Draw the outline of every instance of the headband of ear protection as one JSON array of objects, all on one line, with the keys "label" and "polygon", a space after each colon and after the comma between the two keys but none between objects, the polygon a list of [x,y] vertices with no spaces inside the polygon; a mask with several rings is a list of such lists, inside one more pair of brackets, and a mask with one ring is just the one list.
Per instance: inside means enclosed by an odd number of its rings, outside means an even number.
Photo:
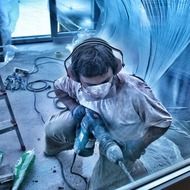
[{"label": "headband of ear protection", "polygon": [[78,49],[88,44],[101,45],[102,45],[108,48],[117,52],[121,55],[121,60],[118,58],[114,56],[116,61],[115,62],[116,66],[116,70],[114,74],[114,75],[118,73],[122,68],[123,67],[125,66],[123,59],[123,55],[122,51],[110,45],[105,41],[99,38],[91,38],[87,39],[81,43],[76,46],[73,50],[71,54],[65,59],[64,64],[67,74],[67,76],[71,78],[75,81],[80,82],[80,81],[77,76],[73,69],[72,68],[72,62],[68,67],[67,64],[68,61]]}]

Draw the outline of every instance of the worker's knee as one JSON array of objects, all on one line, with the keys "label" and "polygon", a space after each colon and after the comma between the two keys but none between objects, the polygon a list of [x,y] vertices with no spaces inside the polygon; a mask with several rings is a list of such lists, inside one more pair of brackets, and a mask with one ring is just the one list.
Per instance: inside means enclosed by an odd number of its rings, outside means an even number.
[{"label": "worker's knee", "polygon": [[75,135],[76,124],[73,119],[69,111],[65,111],[63,112],[59,112],[61,113],[52,116],[45,124],[45,148],[44,153],[47,155],[55,155],[61,151],[65,150],[72,149],[74,141]]},{"label": "worker's knee", "polygon": [[73,148],[73,143],[66,142],[65,138],[64,141],[62,138],[62,141],[58,141],[55,139],[54,138],[45,136],[45,145],[44,154],[47,156],[54,156],[60,152],[65,150],[69,150]]},{"label": "worker's knee", "polygon": [[52,116],[45,124],[45,135],[46,139],[57,140],[55,141],[62,142],[66,142],[64,141],[70,142],[74,141],[75,135],[76,124],[71,115],[70,111],[63,111],[58,114]]}]

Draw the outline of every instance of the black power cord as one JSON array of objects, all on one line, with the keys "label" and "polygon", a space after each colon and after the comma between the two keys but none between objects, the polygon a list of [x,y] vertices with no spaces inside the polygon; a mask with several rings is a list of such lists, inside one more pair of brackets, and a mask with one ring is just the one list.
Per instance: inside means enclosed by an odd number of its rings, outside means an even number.
[{"label": "black power cord", "polygon": [[[40,117],[43,123],[45,123],[45,121],[41,113],[38,109],[36,103],[36,98],[37,100],[36,94],[37,92],[41,92],[46,90],[51,89],[51,85],[48,84],[50,83],[54,83],[54,81],[41,79],[42,80],[37,80],[29,82],[27,82],[26,89],[29,91],[34,93],[34,109]],[[43,57],[37,57],[34,61],[34,66],[32,70],[32,71],[29,72],[29,75],[35,74],[39,72],[39,66],[44,64],[57,63],[62,64],[56,61],[64,62],[62,61],[64,60],[60,59],[54,58],[46,56],[41,56]],[[47,59],[56,60],[54,61],[48,61],[40,63],[37,63],[37,62],[42,59]],[[55,101],[53,101],[56,107],[58,108]],[[40,87],[35,87],[35,85],[40,85]],[[47,93],[47,97],[50,98],[48,95]]]},{"label": "black power cord", "polygon": [[[77,154],[75,152],[73,158],[72,163],[70,169],[70,173],[74,175],[76,175],[80,177],[84,180],[86,186],[85,189],[87,189],[88,179],[85,177],[81,175],[80,174],[73,171],[73,167],[76,160],[76,158]],[[56,158],[58,160],[59,164],[60,164],[62,177],[66,183],[68,187],[72,190],[78,190],[72,186],[67,180],[65,177],[64,171],[63,169],[63,165],[61,161],[57,155]]]},{"label": "black power cord", "polygon": [[[48,84],[48,82],[52,83],[55,81],[45,80],[38,80],[34,81],[27,83],[26,89],[31,92],[33,92],[34,96],[34,105],[33,103],[34,109],[36,112],[40,117],[42,122],[45,123],[45,121],[40,111],[38,110],[37,105],[37,99],[36,94],[37,92],[41,92],[47,90],[51,88],[51,85]],[[33,87],[37,84],[42,84],[42,86],[38,87]]]},{"label": "black power cord", "polygon": [[[38,110],[37,105],[37,100],[36,93],[41,92],[47,90],[49,90],[49,91],[47,93],[47,97],[53,99],[54,104],[56,108],[61,109],[68,109],[65,107],[59,106],[59,99],[54,96],[49,95],[54,92],[54,90],[50,90],[48,89],[51,89],[51,85],[48,84],[50,83],[52,84],[56,81],[46,80],[35,80],[37,81],[32,81],[27,83],[26,89],[29,91],[34,93],[34,109],[36,112],[40,117],[42,122],[45,123],[45,121],[40,111]],[[39,65],[51,63],[58,63],[56,62],[45,62],[37,64],[37,61],[43,59],[52,59],[54,60],[63,62],[63,60],[50,57],[39,57],[34,60],[34,67],[32,71],[28,73],[30,74],[29,75],[35,74],[35,73],[39,72]],[[59,156],[55,156],[59,163],[60,164],[62,177],[65,182],[70,189],[72,190],[76,190],[68,181],[65,176],[64,171],[64,169],[61,160],[57,157]],[[74,164],[76,160],[76,156],[77,156],[74,152],[73,160],[71,165],[70,172],[71,174],[76,175],[82,178],[84,181],[86,185],[86,186],[85,190],[87,187],[87,178],[78,173],[74,172],[73,169]],[[40,85],[40,87],[35,87],[36,84]]]},{"label": "black power cord", "polygon": [[[51,87],[48,83],[48,82],[52,83],[55,81],[45,80],[37,80],[35,81],[29,82],[26,87],[28,91],[35,92],[41,92],[51,88]],[[36,87],[33,86],[37,84],[41,84],[44,86]]]},{"label": "black power cord", "polygon": [[34,109],[39,116],[40,116],[41,120],[43,123],[44,125],[45,123],[45,121],[41,113],[38,109],[36,104],[37,100],[36,94],[34,91],[33,95],[34,93],[34,105],[33,103]]},{"label": "black power cord", "polygon": [[72,162],[70,170],[70,173],[74,175],[77,175],[83,179],[86,185],[87,188],[88,181],[89,180],[85,177],[79,174],[80,173],[73,172],[73,168],[76,158],[77,154],[75,152],[74,154],[73,161]]},{"label": "black power cord", "polygon": [[47,92],[47,97],[54,100],[53,101],[53,102],[55,106],[57,109],[61,109],[62,111],[65,110],[65,111],[69,109],[67,108],[63,105],[61,107],[60,102],[62,105],[62,103],[59,98],[58,98],[55,96],[50,95],[55,92],[55,90],[51,90]]},{"label": "black power cord", "polygon": [[[58,161],[61,168],[61,174],[63,179],[67,185],[71,190],[75,190],[77,189],[73,187],[68,181],[65,176],[64,169],[62,162],[58,156],[55,156],[55,157]],[[75,159],[74,157],[73,160]]]},{"label": "black power cord", "polygon": [[57,63],[59,62],[54,62],[57,61],[63,62],[64,60],[51,57],[45,56],[40,56],[42,57],[37,57],[34,61],[34,66],[31,72],[28,73],[31,75],[37,73],[39,70],[39,65],[46,64],[50,63],[51,62],[47,62],[39,63],[37,64],[38,61],[42,59],[47,59],[56,60],[53,62],[51,63]]}]

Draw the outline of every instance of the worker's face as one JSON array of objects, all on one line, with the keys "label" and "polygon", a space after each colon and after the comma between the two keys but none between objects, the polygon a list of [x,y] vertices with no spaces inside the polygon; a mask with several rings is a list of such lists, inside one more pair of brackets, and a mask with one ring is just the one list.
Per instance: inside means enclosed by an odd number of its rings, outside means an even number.
[{"label": "worker's face", "polygon": [[85,77],[81,75],[80,76],[80,80],[84,91],[95,98],[104,98],[109,92],[112,84],[113,76],[113,72],[111,68],[109,68],[107,73],[93,77]]}]

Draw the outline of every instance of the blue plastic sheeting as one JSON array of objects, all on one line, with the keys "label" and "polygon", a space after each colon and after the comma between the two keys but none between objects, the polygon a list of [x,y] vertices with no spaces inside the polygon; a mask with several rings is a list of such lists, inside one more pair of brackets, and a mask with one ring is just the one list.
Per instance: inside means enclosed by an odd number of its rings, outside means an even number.
[{"label": "blue plastic sheeting", "polygon": [[[164,136],[150,145],[147,152],[155,156],[150,160],[151,156],[147,154],[141,157],[143,164],[148,166],[149,173],[153,173],[173,163],[190,156],[190,151],[188,145],[190,142],[190,132],[189,128],[190,124],[190,103],[188,95],[190,92],[190,66],[189,62],[190,38],[190,0],[184,0],[114,0],[110,1],[106,0],[96,0],[101,12],[99,19],[97,35],[119,48],[123,51],[125,58],[126,70],[141,77],[150,85],[161,101],[167,108],[173,116],[173,121],[171,126]],[[159,155],[154,151],[162,148],[163,157]],[[177,154],[172,154],[172,150],[166,150],[169,146]],[[151,165],[155,160],[158,160],[158,165]]]},{"label": "blue plastic sheeting", "polygon": [[101,16],[100,14],[98,36],[102,37],[121,49],[125,55],[125,61],[129,71],[135,73],[145,79],[149,85],[154,86],[156,83],[173,64],[177,58],[181,55],[189,43],[190,39],[190,16],[190,0],[120,0],[122,1],[114,0],[110,1],[102,0],[96,0],[101,10]]}]

